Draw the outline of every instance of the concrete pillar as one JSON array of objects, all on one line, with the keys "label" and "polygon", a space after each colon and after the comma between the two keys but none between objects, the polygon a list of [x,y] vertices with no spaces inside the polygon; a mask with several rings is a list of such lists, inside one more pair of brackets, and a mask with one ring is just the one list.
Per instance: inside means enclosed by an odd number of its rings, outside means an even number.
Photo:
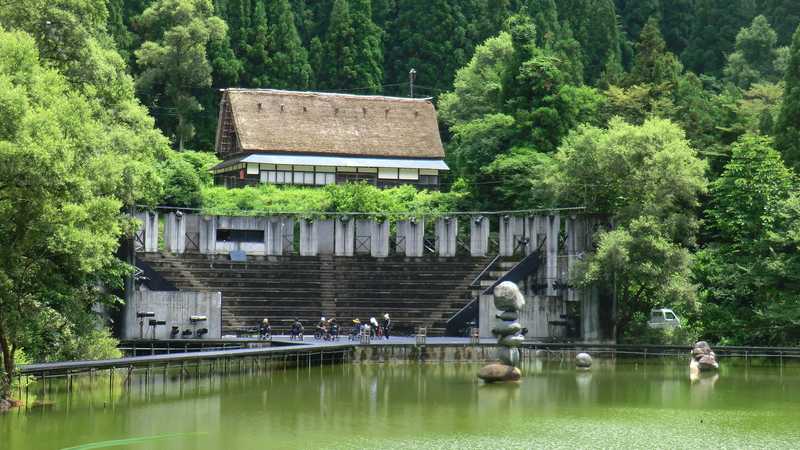
[{"label": "concrete pillar", "polygon": [[134,244],[135,244],[137,251],[150,252],[158,252],[159,230],[158,214],[156,212],[146,211],[145,212],[137,213],[136,218],[141,222],[141,226],[137,231],[138,236]]},{"label": "concrete pillar", "polygon": [[370,242],[371,256],[376,257],[387,257],[389,254],[389,244],[390,222],[387,220],[373,220],[369,222],[371,223]]},{"label": "concrete pillar", "polygon": [[580,290],[581,314],[581,335],[584,342],[597,342],[601,341],[601,333],[598,290],[595,288]]},{"label": "concrete pillar", "polygon": [[515,236],[518,234],[518,218],[510,216],[501,216],[499,219],[499,251],[501,256],[513,256],[517,244]]},{"label": "concrete pillar", "polygon": [[490,221],[488,218],[482,216],[470,217],[470,252],[472,257],[482,257],[488,255],[489,245]]},{"label": "concrete pillar", "polygon": [[356,220],[351,216],[340,216],[335,221],[335,231],[334,235],[335,249],[335,256],[353,256],[354,251]]},{"label": "concrete pillar", "polygon": [[166,250],[172,253],[179,254],[184,253],[186,244],[185,241],[186,223],[181,212],[176,213],[168,213],[167,220],[165,226],[165,244]]},{"label": "concrete pillar", "polygon": [[442,257],[455,257],[457,250],[457,244],[458,222],[457,218],[451,217],[438,218],[436,225],[436,246],[437,254]]},{"label": "concrete pillar", "polygon": [[333,255],[335,252],[335,220],[315,220],[317,227],[317,255]]},{"label": "concrete pillar", "polygon": [[546,267],[545,278],[547,283],[546,296],[557,296],[557,292],[553,285],[558,278],[558,243],[560,231],[560,215],[549,215],[547,219],[546,250],[546,260],[545,267]]},{"label": "concrete pillar", "polygon": [[283,241],[284,229],[284,223],[280,218],[274,217],[267,217],[264,222],[264,235],[265,255],[274,256],[278,256],[283,254],[284,240]]},{"label": "concrete pillar", "polygon": [[199,250],[201,254],[216,254],[216,240],[217,216],[201,216],[199,223],[200,241]]},{"label": "concrete pillar", "polygon": [[318,225],[316,220],[299,220],[300,228],[300,247],[299,252],[301,256],[317,256],[319,252]]},{"label": "concrete pillar", "polygon": [[295,233],[294,226],[295,222],[293,218],[287,217],[281,219],[283,226],[283,245],[282,249],[284,254],[293,254],[297,251],[294,247],[294,237]]},{"label": "concrete pillar", "polygon": [[[372,254],[372,247],[371,243],[373,234],[373,228],[374,220],[357,219],[359,220],[354,220],[355,224],[354,253],[357,254]],[[387,245],[388,243],[388,232],[387,234]]]},{"label": "concrete pillar", "polygon": [[406,220],[398,222],[397,228],[398,236],[403,238],[404,245],[403,246],[405,256],[410,257],[419,257],[423,256],[424,250],[424,219],[417,219],[415,220]]}]

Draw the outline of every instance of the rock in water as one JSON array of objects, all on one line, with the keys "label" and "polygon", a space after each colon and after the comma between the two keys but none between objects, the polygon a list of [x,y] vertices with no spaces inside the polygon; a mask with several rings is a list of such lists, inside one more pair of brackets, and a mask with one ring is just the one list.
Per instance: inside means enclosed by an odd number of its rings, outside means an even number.
[{"label": "rock in water", "polygon": [[524,341],[524,336],[520,335],[511,335],[509,336],[505,336],[498,340],[498,344],[504,347],[520,347]]},{"label": "rock in water", "polygon": [[493,363],[495,364],[489,364],[481,368],[478,373],[478,377],[488,383],[511,381],[518,381],[521,377],[521,371],[517,368],[509,365]]},{"label": "rock in water", "polygon": [[523,329],[520,323],[516,321],[511,322],[503,321],[495,327],[491,331],[494,336],[500,336],[500,337],[512,335],[519,333]]},{"label": "rock in water", "polygon": [[584,369],[589,369],[592,364],[592,360],[591,356],[587,353],[580,353],[576,355],[575,362],[577,368]]},{"label": "rock in water", "polygon": [[690,369],[694,370],[707,371],[718,370],[719,365],[716,359],[716,355],[706,341],[699,341],[695,343],[691,352],[692,359],[690,361]]},{"label": "rock in water", "polygon": [[701,371],[715,370],[719,368],[719,365],[715,358],[709,355],[703,355],[698,361],[698,366]]},{"label": "rock in water", "polygon": [[519,349],[515,348],[507,347],[501,347],[498,351],[498,358],[502,363],[506,365],[510,365],[515,367],[519,366],[520,358],[520,354]]},{"label": "rock in water", "polygon": [[518,313],[514,311],[504,311],[504,312],[497,314],[496,315],[496,319],[497,318],[504,321],[514,321],[518,319]]},{"label": "rock in water", "polygon": [[493,291],[495,307],[501,311],[510,311],[515,312],[520,310],[525,305],[525,301],[524,297],[515,283],[507,281],[505,281],[496,286]]}]

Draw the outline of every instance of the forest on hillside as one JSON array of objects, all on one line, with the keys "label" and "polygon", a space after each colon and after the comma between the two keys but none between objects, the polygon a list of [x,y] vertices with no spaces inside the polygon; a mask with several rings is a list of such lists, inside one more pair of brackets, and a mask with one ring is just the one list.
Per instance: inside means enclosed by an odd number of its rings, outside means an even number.
[{"label": "forest on hillside", "polygon": [[[800,341],[797,178],[794,171],[800,161],[800,3],[789,0],[219,0],[110,1],[106,27],[136,84],[136,93],[175,148],[212,149],[220,87],[240,86],[408,96],[408,70],[416,70],[415,94],[435,99],[452,172],[444,181],[445,194],[427,205],[434,210],[456,207],[462,210],[522,209],[577,205],[613,218],[618,228],[602,237],[597,256],[588,262],[576,283],[609,283],[614,273],[619,304],[618,333],[641,339],[650,306],[671,305],[692,323],[693,331],[718,342],[783,343]],[[247,205],[245,209],[262,209],[282,197],[265,188],[260,194],[219,192],[211,188],[185,190],[173,181],[190,178],[174,167],[164,183],[175,192],[170,203],[196,206]],[[396,201],[371,195],[369,204],[395,205]],[[319,197],[308,194],[291,197],[300,202]]]},{"label": "forest on hillside", "polygon": [[[136,225],[122,212],[136,204],[236,208],[258,212],[286,207],[309,212],[322,205],[341,211],[420,210],[429,215],[448,210],[517,209],[581,206],[614,219],[615,229],[597,235],[598,249],[573,276],[577,285],[600,285],[617,293],[617,336],[623,340],[684,340],[701,337],[720,344],[800,344],[800,193],[796,171],[800,163],[800,2],[789,0],[28,0],[0,3],[0,265],[0,348],[6,373],[0,397],[6,396],[14,361],[112,356],[115,349],[107,332],[91,326],[95,304],[119,305],[114,292],[133,269],[115,257],[120,241]],[[220,88],[234,86],[408,96],[408,71],[416,69],[416,95],[432,97],[437,106],[451,172],[440,194],[357,185],[313,190],[265,187],[226,191],[212,187],[206,169],[217,161],[212,153]],[[652,336],[645,325],[650,307],[672,306],[686,321],[682,336]]]}]

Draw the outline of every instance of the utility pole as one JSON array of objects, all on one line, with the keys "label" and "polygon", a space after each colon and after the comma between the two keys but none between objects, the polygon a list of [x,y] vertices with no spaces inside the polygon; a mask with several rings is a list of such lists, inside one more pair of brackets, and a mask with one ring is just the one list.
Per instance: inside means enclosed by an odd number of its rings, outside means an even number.
[{"label": "utility pole", "polygon": [[414,83],[416,76],[416,71],[413,67],[409,72],[409,80],[410,94],[410,98],[414,98]]}]

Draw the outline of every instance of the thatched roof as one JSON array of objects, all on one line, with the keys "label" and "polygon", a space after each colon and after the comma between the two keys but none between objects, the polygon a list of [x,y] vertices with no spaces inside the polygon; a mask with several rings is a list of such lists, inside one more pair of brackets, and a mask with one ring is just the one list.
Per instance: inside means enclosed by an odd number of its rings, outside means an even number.
[{"label": "thatched roof", "polygon": [[224,133],[225,114],[231,114],[235,136],[229,138],[237,143],[237,152],[270,152],[328,154],[376,157],[443,158],[444,152],[438,128],[436,112],[430,99],[418,99],[257,89],[225,89],[223,93],[217,143],[220,153],[220,133]]}]

